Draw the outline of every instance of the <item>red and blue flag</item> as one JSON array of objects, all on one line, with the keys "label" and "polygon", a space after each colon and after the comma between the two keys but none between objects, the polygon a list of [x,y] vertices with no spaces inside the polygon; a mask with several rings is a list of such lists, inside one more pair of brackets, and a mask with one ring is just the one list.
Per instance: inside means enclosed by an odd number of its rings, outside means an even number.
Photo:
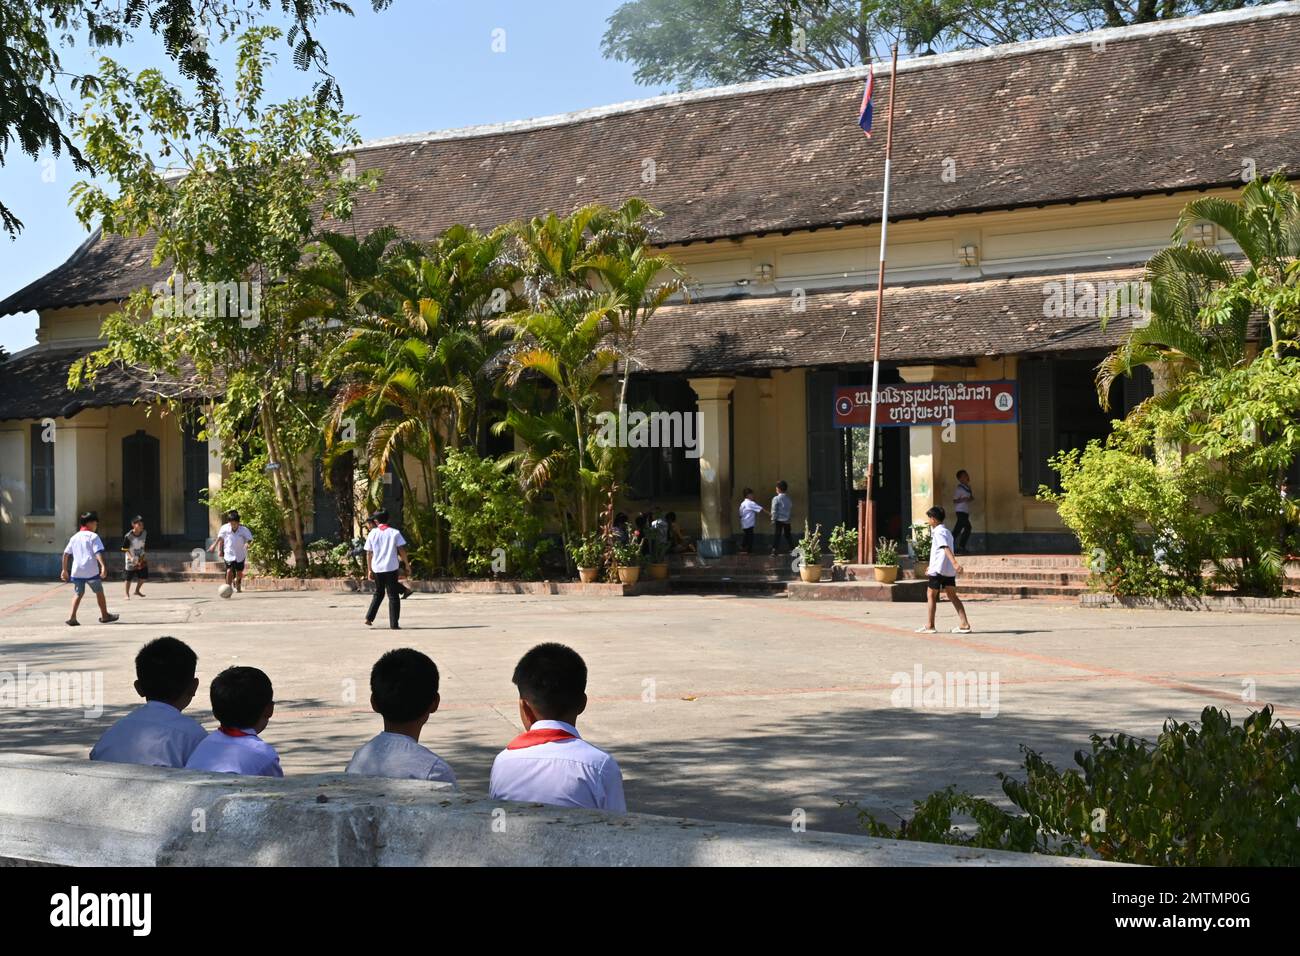
[{"label": "red and blue flag", "polygon": [[869,139],[871,136],[873,109],[872,99],[874,84],[874,66],[866,79],[866,84],[860,108],[858,124]]}]

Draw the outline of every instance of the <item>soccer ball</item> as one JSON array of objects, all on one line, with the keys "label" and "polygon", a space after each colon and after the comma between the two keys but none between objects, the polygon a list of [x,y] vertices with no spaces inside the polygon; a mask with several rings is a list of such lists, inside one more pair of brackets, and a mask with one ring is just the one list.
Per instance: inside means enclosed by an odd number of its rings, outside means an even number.
[{"label": "soccer ball", "polygon": [[234,590],[230,584],[223,583],[218,589],[217,593],[221,598],[228,599],[232,597]]}]

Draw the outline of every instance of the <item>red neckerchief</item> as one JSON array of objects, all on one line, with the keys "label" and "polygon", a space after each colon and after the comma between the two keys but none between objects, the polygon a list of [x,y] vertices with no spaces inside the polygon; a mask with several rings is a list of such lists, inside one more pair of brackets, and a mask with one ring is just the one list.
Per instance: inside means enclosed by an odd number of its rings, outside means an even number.
[{"label": "red neckerchief", "polygon": [[219,732],[227,736],[235,738],[256,736],[256,734],[246,732],[239,729],[223,726],[219,726]]},{"label": "red neckerchief", "polygon": [[379,530],[385,530],[385,531],[389,529],[389,525],[385,524],[381,524],[377,526]]},{"label": "red neckerchief", "polygon": [[562,742],[580,738],[560,728],[542,728],[528,731],[519,735],[507,744],[507,750],[518,750],[553,742]]}]

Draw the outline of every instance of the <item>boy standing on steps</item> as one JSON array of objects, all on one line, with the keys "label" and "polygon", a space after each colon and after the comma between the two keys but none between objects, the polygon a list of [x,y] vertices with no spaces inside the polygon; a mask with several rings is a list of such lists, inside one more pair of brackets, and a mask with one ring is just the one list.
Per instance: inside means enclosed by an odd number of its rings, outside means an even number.
[{"label": "boy standing on steps", "polygon": [[954,561],[953,534],[943,523],[946,516],[943,508],[935,506],[926,511],[926,517],[931,529],[931,552],[927,575],[927,624],[916,629],[916,633],[936,633],[935,620],[940,591],[945,593],[959,615],[960,625],[952,629],[952,633],[971,633],[971,628],[963,604],[957,594],[956,585],[956,575],[962,571],[962,567]]},{"label": "boy standing on steps", "polygon": [[743,492],[743,499],[739,507],[739,515],[743,539],[741,549],[742,553],[748,555],[752,554],[753,546],[753,541],[757,515],[763,511],[762,507],[755,501],[753,489],[746,487]]},{"label": "boy standing on steps", "polygon": [[788,483],[784,480],[779,480],[776,484],[775,489],[776,493],[771,502],[771,518],[773,525],[773,537],[772,556],[782,552],[782,537],[785,541],[785,553],[793,552],[794,546],[791,530],[792,500],[788,493]]},{"label": "boy standing on steps", "polygon": [[79,530],[70,538],[62,557],[61,581],[72,581],[74,588],[74,598],[67,626],[78,626],[77,613],[87,585],[95,595],[100,611],[100,623],[111,623],[118,620],[119,616],[108,611],[102,583],[106,573],[103,557],[104,546],[97,533],[98,517],[96,512],[88,511],[79,515]]},{"label": "boy standing on steps", "polygon": [[953,531],[955,542],[955,553],[966,554],[968,550],[968,542],[972,532],[972,527],[970,519],[970,505],[974,498],[969,473],[963,468],[956,473],[957,487],[953,497],[956,522]]}]

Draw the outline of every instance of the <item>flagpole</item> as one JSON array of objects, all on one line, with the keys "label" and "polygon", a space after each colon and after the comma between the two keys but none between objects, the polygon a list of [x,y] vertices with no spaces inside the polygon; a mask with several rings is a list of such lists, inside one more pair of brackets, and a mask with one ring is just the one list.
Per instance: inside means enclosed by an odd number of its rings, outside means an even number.
[{"label": "flagpole", "polygon": [[894,112],[898,46],[895,42],[892,54],[884,168],[879,265],[878,270],[869,433],[868,459],[866,468],[865,509],[866,513],[863,532],[866,537],[865,555],[867,564],[874,564],[876,547],[873,492],[880,365],[880,345],[884,305],[885,278],[892,150],[892,131]]}]

